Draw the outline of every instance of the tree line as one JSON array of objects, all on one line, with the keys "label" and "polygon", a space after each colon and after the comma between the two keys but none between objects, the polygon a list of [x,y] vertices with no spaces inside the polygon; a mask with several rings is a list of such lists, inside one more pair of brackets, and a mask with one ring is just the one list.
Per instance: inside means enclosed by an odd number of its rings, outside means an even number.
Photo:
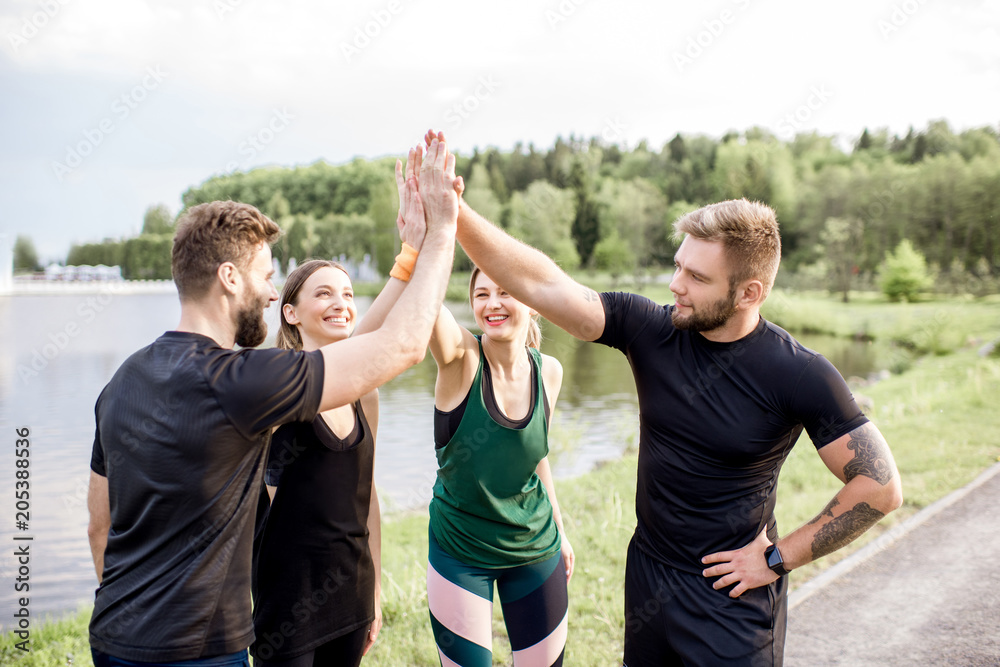
[{"label": "tree line", "polygon": [[[671,265],[676,246],[670,225],[678,216],[710,202],[741,197],[765,202],[776,208],[783,238],[783,274],[840,291],[871,285],[890,252],[906,239],[950,290],[980,291],[1000,274],[1000,140],[996,128],[982,127],[955,133],[944,120],[901,136],[867,128],[848,151],[838,146],[834,137],[809,132],[784,141],[761,127],[719,137],[677,134],[657,150],[644,141],[631,149],[596,138],[558,138],[549,149],[520,144],[505,152],[493,147],[458,156],[457,169],[466,179],[465,197],[471,206],[521,239],[549,254],[568,270],[584,267],[636,275]],[[291,168],[263,168],[214,176],[183,193],[184,208],[216,199],[232,199],[256,205],[286,231],[273,252],[285,268],[291,258],[371,255],[381,272],[387,272],[397,251],[394,157],[332,165],[322,162]],[[162,220],[163,210],[152,207],[139,238],[74,246],[67,261],[97,257],[121,264],[126,277],[169,277],[169,225]],[[457,267],[468,268],[468,259],[458,251]]]}]

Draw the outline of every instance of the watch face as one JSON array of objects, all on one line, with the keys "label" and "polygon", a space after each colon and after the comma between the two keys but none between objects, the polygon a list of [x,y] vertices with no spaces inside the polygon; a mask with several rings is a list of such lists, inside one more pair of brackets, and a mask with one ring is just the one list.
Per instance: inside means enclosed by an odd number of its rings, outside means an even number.
[{"label": "watch face", "polygon": [[766,549],[765,554],[768,567],[778,574],[781,575],[787,574],[787,571],[783,564],[783,560],[780,552],[775,545],[771,545]]}]

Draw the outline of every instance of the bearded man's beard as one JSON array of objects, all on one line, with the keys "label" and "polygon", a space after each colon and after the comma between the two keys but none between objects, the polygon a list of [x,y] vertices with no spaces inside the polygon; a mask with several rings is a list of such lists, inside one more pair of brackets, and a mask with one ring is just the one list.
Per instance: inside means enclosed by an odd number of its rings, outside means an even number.
[{"label": "bearded man's beard", "polygon": [[675,307],[670,314],[674,327],[680,330],[686,330],[697,332],[709,331],[723,327],[738,310],[734,303],[735,291],[731,291],[727,297],[716,302],[701,312],[694,311],[688,316],[681,316]]},{"label": "bearded man's beard", "polygon": [[235,336],[236,344],[244,348],[256,347],[266,340],[268,329],[262,313],[268,302],[266,301],[262,303],[258,300],[248,306],[239,309],[237,316],[237,328]]}]

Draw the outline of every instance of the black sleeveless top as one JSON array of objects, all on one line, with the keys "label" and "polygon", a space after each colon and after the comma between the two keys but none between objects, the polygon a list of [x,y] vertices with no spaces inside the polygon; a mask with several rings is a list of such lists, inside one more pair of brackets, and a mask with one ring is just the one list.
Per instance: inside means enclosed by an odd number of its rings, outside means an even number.
[{"label": "black sleeveless top", "polygon": [[[374,440],[360,403],[356,402],[355,428],[347,438],[339,440],[319,414],[311,423],[295,422],[280,427],[273,436],[265,480],[278,489],[259,526],[255,544],[254,611],[255,641],[250,650],[255,657],[267,660],[289,659],[370,623],[374,618],[374,566],[369,546],[367,524],[370,506],[374,458]],[[280,628],[289,622],[295,630],[290,636]]]}]

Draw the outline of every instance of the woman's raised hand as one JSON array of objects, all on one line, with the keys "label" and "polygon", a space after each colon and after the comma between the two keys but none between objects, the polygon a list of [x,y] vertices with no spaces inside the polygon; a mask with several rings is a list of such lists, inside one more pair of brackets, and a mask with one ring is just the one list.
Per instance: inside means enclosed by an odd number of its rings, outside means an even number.
[{"label": "woman's raised hand", "polygon": [[405,178],[402,162],[397,160],[395,172],[397,186],[399,197],[399,210],[397,216],[397,228],[399,232],[401,241],[417,250],[421,247],[426,230],[425,212],[419,192],[419,186],[417,178],[422,162],[423,147],[419,145],[409,151],[405,167]]}]

